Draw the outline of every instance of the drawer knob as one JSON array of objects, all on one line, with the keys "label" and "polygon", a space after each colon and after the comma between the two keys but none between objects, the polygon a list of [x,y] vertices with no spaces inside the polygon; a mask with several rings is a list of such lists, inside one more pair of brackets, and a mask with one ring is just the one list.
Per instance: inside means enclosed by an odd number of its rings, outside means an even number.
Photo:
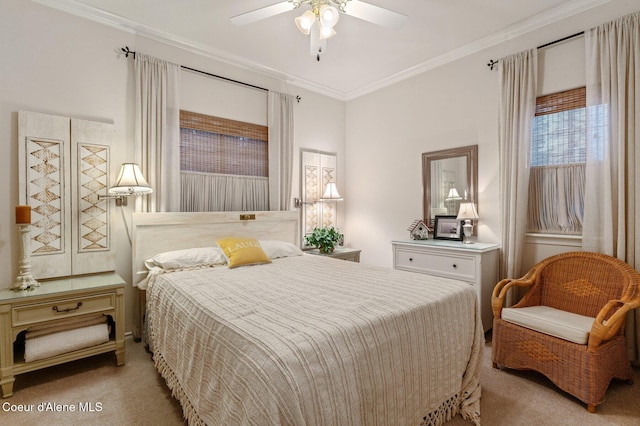
[{"label": "drawer knob", "polygon": [[457,264],[454,264],[452,265],[455,270],[457,268]]},{"label": "drawer knob", "polygon": [[60,310],[57,305],[52,307],[52,310],[59,313],[65,313],[73,311],[78,309],[82,306],[82,302],[77,302],[76,307],[72,308],[68,308],[66,309]]},{"label": "drawer knob", "polygon": [[413,260],[413,258],[410,257],[409,260],[411,263]]}]

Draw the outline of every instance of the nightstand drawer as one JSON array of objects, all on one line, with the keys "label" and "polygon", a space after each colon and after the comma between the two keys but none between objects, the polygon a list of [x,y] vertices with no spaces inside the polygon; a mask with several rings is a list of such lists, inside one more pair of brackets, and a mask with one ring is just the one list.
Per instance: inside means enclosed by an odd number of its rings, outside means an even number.
[{"label": "nightstand drawer", "polygon": [[45,321],[52,321],[59,319],[111,310],[115,310],[115,293],[113,293],[84,296],[59,300],[52,302],[14,307],[12,313],[13,326],[18,326],[32,324]]},{"label": "nightstand drawer", "polygon": [[402,269],[458,279],[463,280],[472,281],[476,281],[476,263],[474,257],[456,256],[396,249],[396,267]]}]

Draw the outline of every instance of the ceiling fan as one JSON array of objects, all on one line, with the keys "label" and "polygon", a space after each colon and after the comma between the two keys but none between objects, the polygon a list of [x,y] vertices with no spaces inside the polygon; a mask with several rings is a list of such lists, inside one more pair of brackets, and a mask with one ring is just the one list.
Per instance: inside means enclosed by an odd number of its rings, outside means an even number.
[{"label": "ceiling fan", "polygon": [[286,0],[278,3],[234,16],[230,20],[236,25],[245,25],[299,8],[302,4],[308,4],[311,8],[295,19],[296,26],[306,35],[310,35],[310,53],[320,60],[320,54],[326,51],[326,40],[336,34],[334,27],[341,13],[384,27],[397,30],[403,27],[409,19],[406,15],[359,0]]}]

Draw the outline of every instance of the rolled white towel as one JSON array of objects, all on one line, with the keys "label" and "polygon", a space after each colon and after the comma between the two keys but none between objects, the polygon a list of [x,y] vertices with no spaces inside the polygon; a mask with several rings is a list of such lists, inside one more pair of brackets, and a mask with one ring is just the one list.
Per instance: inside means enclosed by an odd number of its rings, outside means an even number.
[{"label": "rolled white towel", "polygon": [[107,323],[107,317],[101,314],[99,315],[81,319],[75,319],[72,321],[67,321],[44,327],[43,325],[35,329],[30,327],[26,332],[25,337],[27,339],[52,333],[84,327],[97,324]]},{"label": "rolled white towel", "polygon": [[[28,331],[31,332],[48,329],[52,327],[55,327],[68,324],[73,325],[78,323],[79,319],[76,315],[76,317],[65,318],[60,320],[57,320],[54,325],[48,322],[42,324],[29,327]],[[82,321],[88,320],[101,319],[105,318],[104,314],[99,313],[97,314],[82,316]]]},{"label": "rolled white towel", "polygon": [[109,340],[109,331],[107,323],[103,323],[90,326],[57,332],[31,338],[25,340],[25,361],[28,362],[51,357],[76,350],[82,349],[104,343]]}]

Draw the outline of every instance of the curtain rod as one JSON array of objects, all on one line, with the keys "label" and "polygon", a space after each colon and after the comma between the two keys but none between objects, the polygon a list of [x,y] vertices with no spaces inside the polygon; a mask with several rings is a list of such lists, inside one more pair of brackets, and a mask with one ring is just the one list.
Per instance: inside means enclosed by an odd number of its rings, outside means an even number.
[{"label": "curtain rod", "polygon": [[[203,71],[192,68],[186,66],[180,65],[181,69],[182,69],[194,72],[218,79],[241,85],[255,89],[264,91],[268,92],[270,90],[265,88],[251,84],[218,75]],[[126,59],[131,54],[135,60],[136,52],[129,49],[127,45],[120,50],[125,54]],[[296,101],[299,103],[301,99],[301,96],[296,96]]]},{"label": "curtain rod", "polygon": [[[570,39],[583,35],[584,35],[584,31],[582,31],[571,35],[567,36],[548,43],[538,46],[537,45],[537,49],[542,49]],[[495,59],[495,61],[491,59],[487,64],[490,68],[492,71],[499,61]]]}]

